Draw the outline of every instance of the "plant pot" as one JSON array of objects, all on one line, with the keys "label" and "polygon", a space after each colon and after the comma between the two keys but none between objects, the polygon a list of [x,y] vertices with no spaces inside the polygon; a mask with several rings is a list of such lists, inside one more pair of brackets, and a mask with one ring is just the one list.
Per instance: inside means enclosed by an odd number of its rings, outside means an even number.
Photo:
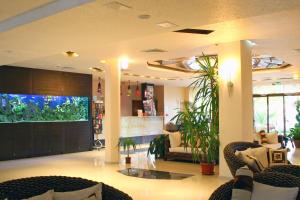
[{"label": "plant pot", "polygon": [[214,164],[212,163],[201,163],[200,166],[201,164],[202,174],[205,175],[213,175],[214,173]]},{"label": "plant pot", "polygon": [[300,148],[300,140],[294,140],[294,143],[296,148]]},{"label": "plant pot", "polygon": [[126,164],[131,164],[131,157],[125,157]]}]

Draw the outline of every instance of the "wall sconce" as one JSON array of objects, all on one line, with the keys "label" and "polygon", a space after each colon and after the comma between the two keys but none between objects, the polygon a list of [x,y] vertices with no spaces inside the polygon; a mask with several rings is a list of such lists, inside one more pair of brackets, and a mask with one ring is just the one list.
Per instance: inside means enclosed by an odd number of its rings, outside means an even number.
[{"label": "wall sconce", "polygon": [[219,73],[222,80],[226,83],[228,91],[228,95],[231,96],[233,92],[234,86],[234,82],[232,80],[234,77],[236,73],[237,69],[237,64],[236,60],[232,59],[229,59],[225,61],[224,62],[220,67]]},{"label": "wall sconce", "polygon": [[229,96],[231,96],[233,92],[233,87],[234,85],[232,81],[230,79],[227,83],[227,87]]}]

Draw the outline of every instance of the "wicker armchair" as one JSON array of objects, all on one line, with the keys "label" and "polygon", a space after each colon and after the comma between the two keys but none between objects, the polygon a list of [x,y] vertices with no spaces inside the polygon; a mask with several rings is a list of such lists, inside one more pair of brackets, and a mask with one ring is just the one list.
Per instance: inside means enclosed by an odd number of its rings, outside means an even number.
[{"label": "wicker armchair", "polygon": [[[44,193],[49,190],[54,189],[54,191],[62,192],[78,190],[90,187],[94,185],[98,184],[98,182],[80,178],[69,177],[59,176],[42,176],[38,177],[34,177],[18,179],[4,182],[0,184],[0,199],[8,198],[9,200],[20,199],[28,198],[34,196]],[[102,183],[102,200],[132,200],[132,198],[128,195],[119,190],[107,185]]]},{"label": "wicker armchair", "polygon": [[[299,187],[300,190],[300,179],[296,177],[289,174],[275,173],[272,172],[268,173],[264,172],[264,173],[255,174],[253,179],[257,182],[274,186],[279,187]],[[231,200],[232,191],[233,185],[233,180],[230,181],[222,185],[213,192],[209,199],[210,200]],[[298,192],[297,200],[300,200],[300,196]]]},{"label": "wicker armchair", "polygon": [[273,166],[268,168],[263,171],[266,172],[276,172],[280,173],[289,174],[297,177],[300,178],[300,166],[296,165],[279,165],[277,166]]},{"label": "wicker armchair", "polygon": [[261,145],[249,142],[234,142],[232,143],[231,143],[226,146],[225,147],[223,151],[225,159],[233,177],[235,176],[236,170],[246,165],[246,163],[241,159],[235,155],[236,150],[240,151],[247,150],[245,149],[252,148],[256,148],[261,147]]}]

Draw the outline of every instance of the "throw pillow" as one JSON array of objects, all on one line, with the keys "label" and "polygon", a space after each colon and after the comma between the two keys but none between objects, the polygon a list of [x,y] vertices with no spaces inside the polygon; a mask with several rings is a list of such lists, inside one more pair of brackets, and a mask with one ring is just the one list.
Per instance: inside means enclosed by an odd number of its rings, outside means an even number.
[{"label": "throw pillow", "polygon": [[269,154],[270,166],[277,165],[281,165],[288,164],[287,159],[287,149],[283,149],[277,150],[270,149],[269,152]]},{"label": "throw pillow", "polygon": [[251,155],[254,157],[262,164],[263,168],[267,168],[269,166],[268,155],[268,149],[265,147],[259,147],[257,148],[253,148],[251,149],[252,153]]},{"label": "throw pillow", "polygon": [[27,200],[53,200],[54,192],[54,190],[50,190],[44,193],[43,194],[28,198]]},{"label": "throw pillow", "polygon": [[253,184],[253,189],[252,193],[251,200],[296,200],[297,198],[298,193],[299,189],[298,187],[293,187],[289,188],[285,187],[275,187],[273,186],[260,183],[254,181]]},{"label": "throw pillow", "polygon": [[250,200],[253,187],[253,172],[250,170],[249,170],[247,166],[243,166],[245,167],[239,168],[236,172],[236,174],[234,180],[232,192],[232,200]]},{"label": "throw pillow", "polygon": [[277,144],[278,142],[278,134],[276,133],[268,133],[265,135],[267,143],[270,144]]},{"label": "throw pillow", "polygon": [[250,148],[246,149],[248,150],[242,151],[236,151],[235,154],[237,156],[245,162],[249,168],[250,169],[255,172],[260,172],[264,169],[262,165],[259,160],[256,159],[253,155],[252,149]]},{"label": "throw pillow", "polygon": [[171,133],[169,135],[170,144],[171,148],[179,147],[181,144],[181,135],[179,131]]},{"label": "throw pillow", "polygon": [[96,200],[102,200],[102,184],[100,183],[96,185],[91,187],[80,190],[73,191],[67,192],[55,192],[54,195],[54,200],[64,200],[68,199],[77,200],[81,200],[88,199],[92,197],[95,197]]}]

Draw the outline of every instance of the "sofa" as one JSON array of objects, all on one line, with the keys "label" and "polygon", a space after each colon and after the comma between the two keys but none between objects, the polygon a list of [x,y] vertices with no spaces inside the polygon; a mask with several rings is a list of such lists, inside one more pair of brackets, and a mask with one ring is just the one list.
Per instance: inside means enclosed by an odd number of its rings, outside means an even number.
[{"label": "sofa", "polygon": [[177,131],[174,132],[164,131],[164,135],[165,133],[167,136],[165,140],[165,155],[164,160],[176,160],[193,161],[193,159],[191,149],[190,147],[184,147],[183,143],[182,145],[181,134]]},{"label": "sofa", "polygon": [[[98,182],[80,178],[60,176],[40,176],[38,177],[34,177],[18,179],[7,181],[0,184],[0,199],[26,199],[35,196],[40,195],[52,189],[56,192],[67,192],[72,191],[79,190],[91,187],[98,184]],[[102,200],[132,200],[132,198],[127,194],[117,189],[103,183],[102,184]]]},{"label": "sofa", "polygon": [[267,148],[274,149],[279,149],[284,147],[283,142],[283,137],[282,135],[278,135],[278,133],[266,133],[266,141],[264,142],[263,143],[261,137],[259,133],[254,133],[254,142],[259,144]]}]

